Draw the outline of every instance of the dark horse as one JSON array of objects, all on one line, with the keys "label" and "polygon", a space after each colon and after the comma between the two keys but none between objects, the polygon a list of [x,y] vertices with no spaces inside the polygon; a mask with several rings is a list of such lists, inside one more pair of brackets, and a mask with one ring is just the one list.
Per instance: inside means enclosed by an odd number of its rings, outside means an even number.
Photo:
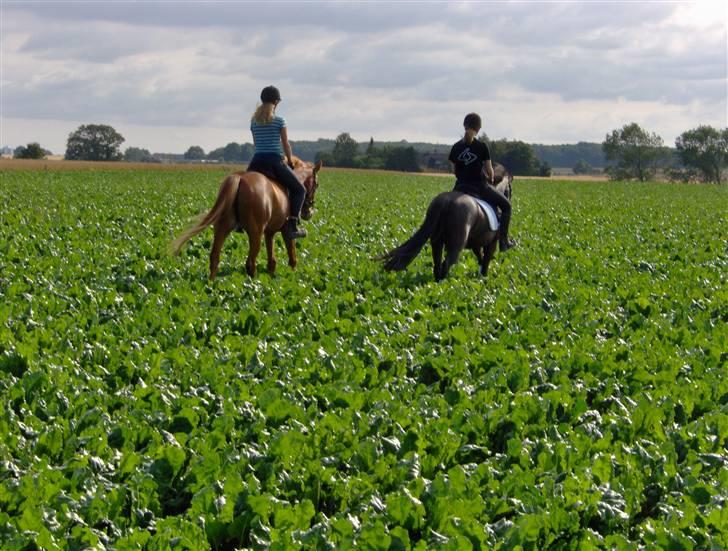
[{"label": "dark horse", "polygon": [[[463,193],[450,191],[439,194],[430,202],[424,222],[411,238],[398,247],[379,257],[386,270],[404,270],[419,253],[429,238],[431,242],[435,280],[440,281],[446,277],[450,269],[457,261],[461,251],[465,248],[471,249],[477,257],[482,275],[486,275],[498,241],[499,233],[491,228],[487,217],[481,208],[472,197]],[[494,186],[510,200],[512,192],[512,174],[502,165],[494,163],[495,181]],[[443,262],[443,247],[447,253]]]},{"label": "dark horse", "polygon": [[[276,266],[273,244],[275,234],[283,229],[290,211],[288,194],[281,185],[258,172],[237,172],[226,177],[221,184],[215,204],[207,214],[200,216],[197,222],[183,232],[171,245],[172,252],[177,255],[185,242],[211,225],[214,225],[214,239],[210,256],[210,279],[216,279],[221,249],[226,238],[234,229],[244,230],[248,234],[250,248],[246,263],[246,271],[252,278],[256,273],[256,259],[261,247],[262,236],[265,236],[268,261],[267,266],[269,273],[274,274]],[[294,157],[294,172],[306,189],[306,195],[300,216],[306,220],[310,219],[314,211],[315,192],[318,186],[317,174],[321,168],[321,162],[315,165],[300,160]],[[297,262],[295,241],[284,233],[283,234],[291,268],[295,268]]]}]

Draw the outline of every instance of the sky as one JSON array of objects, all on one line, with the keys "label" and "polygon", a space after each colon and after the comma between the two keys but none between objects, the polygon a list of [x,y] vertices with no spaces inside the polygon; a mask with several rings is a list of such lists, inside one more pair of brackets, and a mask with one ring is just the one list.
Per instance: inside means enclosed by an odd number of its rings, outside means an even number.
[{"label": "sky", "polygon": [[461,137],[463,115],[474,111],[482,115],[487,136],[547,144],[603,141],[607,133],[633,121],[661,136],[668,146],[684,131],[705,123],[720,128],[728,126],[728,0],[672,1],[484,2],[390,1],[348,2],[136,1],[68,1],[0,0],[0,146],[16,146],[35,142],[57,154],[64,154],[68,135],[82,124],[110,124],[127,139],[121,147],[141,147],[153,152],[182,153],[195,144],[207,151],[232,142],[250,142],[249,121],[263,87],[274,83],[284,98],[277,111],[286,118],[290,140],[332,138],[345,131],[358,140],[452,143]]}]

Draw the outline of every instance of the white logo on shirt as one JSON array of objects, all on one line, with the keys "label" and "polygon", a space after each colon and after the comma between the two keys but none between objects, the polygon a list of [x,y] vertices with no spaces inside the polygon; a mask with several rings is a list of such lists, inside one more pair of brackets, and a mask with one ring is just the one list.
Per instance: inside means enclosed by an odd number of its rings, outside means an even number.
[{"label": "white logo on shirt", "polygon": [[472,153],[468,147],[461,152],[457,158],[459,161],[463,162],[466,166],[478,159],[477,155]]}]

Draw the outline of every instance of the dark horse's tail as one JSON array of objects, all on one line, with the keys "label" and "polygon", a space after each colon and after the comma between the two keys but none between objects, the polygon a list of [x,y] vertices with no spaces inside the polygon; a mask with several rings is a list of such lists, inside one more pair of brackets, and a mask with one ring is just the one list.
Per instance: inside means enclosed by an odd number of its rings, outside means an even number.
[{"label": "dark horse's tail", "polygon": [[411,238],[399,246],[376,259],[382,261],[384,269],[392,271],[404,270],[419,253],[429,238],[438,231],[441,216],[446,203],[439,198],[435,198],[428,208],[424,222]]},{"label": "dark horse's tail", "polygon": [[175,255],[179,254],[182,247],[188,240],[201,232],[208,227],[213,224],[230,209],[234,207],[240,181],[240,175],[236,174],[231,174],[225,178],[220,187],[216,202],[210,211],[206,214],[201,215],[184,231],[170,244],[170,251]]}]

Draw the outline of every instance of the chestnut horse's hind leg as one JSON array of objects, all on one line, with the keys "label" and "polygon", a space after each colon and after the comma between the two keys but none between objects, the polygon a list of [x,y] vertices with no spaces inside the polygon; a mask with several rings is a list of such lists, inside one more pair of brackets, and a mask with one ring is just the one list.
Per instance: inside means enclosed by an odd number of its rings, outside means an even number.
[{"label": "chestnut horse's hind leg", "polygon": [[246,271],[250,277],[255,277],[256,273],[256,261],[261,247],[262,235],[262,231],[255,229],[251,229],[247,231],[249,240],[249,251],[246,263]]},{"label": "chestnut horse's hind leg", "polygon": [[231,229],[227,225],[217,224],[214,228],[214,239],[210,255],[210,280],[215,280],[218,270],[220,254],[224,242]]},{"label": "chestnut horse's hind leg", "polygon": [[274,240],[275,232],[266,232],[265,236],[265,240],[267,256],[267,269],[272,276],[275,272],[276,266],[277,264],[274,253]]},{"label": "chestnut horse's hind leg", "polygon": [[289,266],[294,270],[297,264],[296,247],[295,240],[291,239],[284,235],[284,240],[288,255],[289,261]]}]

